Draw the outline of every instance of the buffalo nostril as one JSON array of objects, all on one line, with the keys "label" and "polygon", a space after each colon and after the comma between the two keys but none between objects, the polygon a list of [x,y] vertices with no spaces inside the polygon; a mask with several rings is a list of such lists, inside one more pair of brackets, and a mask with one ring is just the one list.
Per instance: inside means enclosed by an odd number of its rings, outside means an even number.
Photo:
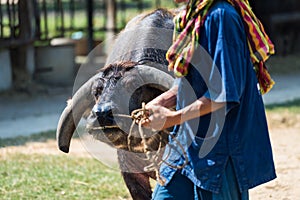
[{"label": "buffalo nostril", "polygon": [[114,122],[112,108],[112,104],[110,103],[105,103],[101,104],[95,104],[92,110],[92,114],[97,120],[100,126],[105,126],[112,125]]},{"label": "buffalo nostril", "polygon": [[111,115],[112,115],[112,107],[104,105],[95,105],[92,110],[93,115],[97,116],[98,117],[105,117]]},{"label": "buffalo nostril", "polygon": [[105,113],[112,112],[113,107],[112,103],[103,103],[99,104],[95,104],[92,110],[94,113]]}]

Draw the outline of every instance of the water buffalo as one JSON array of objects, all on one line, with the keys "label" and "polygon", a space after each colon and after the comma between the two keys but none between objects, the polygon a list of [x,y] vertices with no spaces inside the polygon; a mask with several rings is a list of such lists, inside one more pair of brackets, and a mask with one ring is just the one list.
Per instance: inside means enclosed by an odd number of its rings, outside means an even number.
[{"label": "water buffalo", "polygon": [[[80,120],[87,109],[92,109],[88,118],[87,131],[97,139],[110,145],[117,148],[118,158],[122,175],[133,199],[140,199],[142,200],[151,199],[151,190],[149,177],[155,178],[154,172],[144,172],[143,168],[149,164],[137,153],[143,153],[143,146],[135,128],[133,132],[132,139],[130,144],[131,148],[128,148],[128,138],[129,128],[133,120],[121,117],[117,114],[130,114],[133,110],[141,107],[142,102],[147,102],[154,98],[171,87],[173,83],[173,78],[169,73],[167,69],[167,62],[165,58],[165,54],[172,42],[173,21],[174,13],[163,9],[159,9],[149,13],[140,15],[131,20],[117,38],[115,43],[107,59],[105,67],[97,74],[91,78],[80,88],[76,92],[70,102],[61,115],[57,129],[57,136],[59,149],[64,152],[69,152],[70,142],[74,131]],[[168,136],[161,132],[148,136],[147,141],[154,152],[158,149],[158,141],[166,142]]]}]

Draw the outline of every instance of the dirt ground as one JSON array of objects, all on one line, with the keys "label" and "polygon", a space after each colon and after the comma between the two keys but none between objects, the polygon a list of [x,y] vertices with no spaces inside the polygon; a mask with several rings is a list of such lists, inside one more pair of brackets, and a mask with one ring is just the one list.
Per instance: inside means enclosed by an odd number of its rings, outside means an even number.
[{"label": "dirt ground", "polygon": [[[274,156],[277,174],[277,179],[250,190],[250,200],[266,200],[270,199],[275,200],[300,200],[300,192],[299,188],[300,176],[300,147],[298,143],[300,140],[300,115],[296,115],[292,120],[286,120],[287,116],[280,114],[267,115],[270,126],[270,136],[274,152]],[[40,143],[36,142],[27,144],[24,146],[15,146],[4,148],[0,148],[0,156],[3,157],[8,156],[12,153],[16,153],[33,154],[31,153],[61,155],[62,153],[57,148],[56,141],[50,139],[47,143]],[[72,141],[71,151],[69,156],[81,156],[94,158],[88,153],[79,138]]]},{"label": "dirt ground", "polygon": [[275,200],[299,200],[300,198],[299,181],[300,183],[300,148],[298,144],[300,140],[299,128],[272,128],[270,131],[271,141],[273,146],[275,163],[277,175],[277,179],[256,188],[250,190],[250,195],[251,199],[256,200],[274,199]]}]

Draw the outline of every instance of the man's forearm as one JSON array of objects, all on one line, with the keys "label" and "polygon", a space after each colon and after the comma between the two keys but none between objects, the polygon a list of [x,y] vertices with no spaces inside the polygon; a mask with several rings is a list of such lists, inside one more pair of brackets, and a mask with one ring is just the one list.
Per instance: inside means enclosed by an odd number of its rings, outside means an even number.
[{"label": "man's forearm", "polygon": [[197,100],[193,103],[188,106],[187,106],[180,110],[176,111],[176,116],[174,120],[175,122],[176,120],[177,124],[182,123],[189,120],[208,114],[217,110],[225,106],[225,103],[218,103],[211,101],[211,100],[204,97],[201,97],[201,98]]},{"label": "man's forearm", "polygon": [[181,124],[186,121],[202,116],[215,111],[223,107],[227,103],[218,103],[214,102],[209,99],[202,97],[191,104],[187,106],[182,109],[176,111],[172,111],[169,109],[159,104],[160,103],[167,105],[171,105],[172,100],[174,96],[174,92],[167,91],[169,92],[163,94],[152,102],[149,102],[152,104],[147,104],[149,109],[151,110],[151,114],[147,120],[142,121],[142,125],[147,127],[147,126],[156,130],[161,130],[177,125]]},{"label": "man's forearm", "polygon": [[174,86],[169,90],[163,93],[151,101],[147,104],[148,106],[153,105],[159,105],[168,108],[174,107],[176,105],[176,101],[178,89],[178,86]]}]

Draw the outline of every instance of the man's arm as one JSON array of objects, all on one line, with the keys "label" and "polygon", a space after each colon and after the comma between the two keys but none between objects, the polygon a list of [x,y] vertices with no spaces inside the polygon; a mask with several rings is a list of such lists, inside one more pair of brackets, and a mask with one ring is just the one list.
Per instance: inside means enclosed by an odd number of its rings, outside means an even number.
[{"label": "man's arm", "polygon": [[181,117],[181,123],[195,118],[200,117],[215,111],[220,109],[220,108],[224,107],[226,103],[218,103],[211,100],[205,97],[202,97],[200,98],[188,106],[178,111],[177,115]]},{"label": "man's arm", "polygon": [[147,102],[146,109],[151,108],[151,107],[157,105],[155,106],[160,106],[168,108],[174,107],[176,104],[176,98],[178,90],[178,86],[173,86],[173,87],[160,95],[148,103]]},{"label": "man's arm", "polygon": [[202,97],[197,100],[196,101],[180,110],[176,111],[172,111],[166,108],[159,105],[149,105],[147,109],[149,109],[152,114],[151,115],[148,120],[142,122],[143,126],[155,129],[156,130],[160,130],[168,128],[177,125],[181,124],[186,121],[202,116],[215,111],[225,106],[226,103],[220,103],[214,102],[209,99],[205,97]]}]

